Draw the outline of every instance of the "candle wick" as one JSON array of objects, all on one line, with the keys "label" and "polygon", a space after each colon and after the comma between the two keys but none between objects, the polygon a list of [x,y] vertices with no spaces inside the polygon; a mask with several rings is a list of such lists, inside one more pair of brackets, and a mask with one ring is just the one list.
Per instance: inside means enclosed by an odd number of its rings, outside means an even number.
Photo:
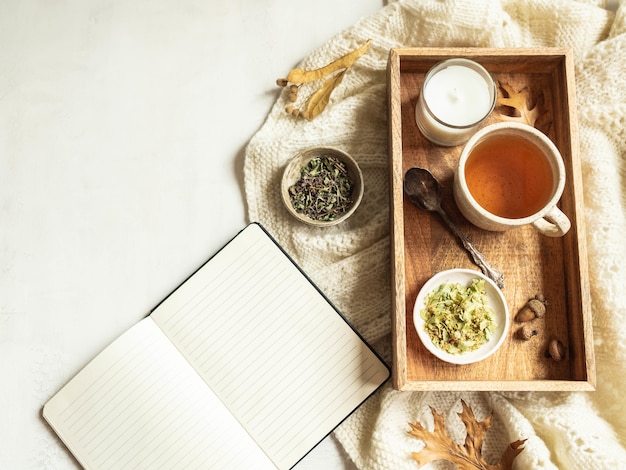
[{"label": "candle wick", "polygon": [[450,98],[453,102],[457,102],[459,98],[457,88],[455,87],[453,87],[449,94]]}]

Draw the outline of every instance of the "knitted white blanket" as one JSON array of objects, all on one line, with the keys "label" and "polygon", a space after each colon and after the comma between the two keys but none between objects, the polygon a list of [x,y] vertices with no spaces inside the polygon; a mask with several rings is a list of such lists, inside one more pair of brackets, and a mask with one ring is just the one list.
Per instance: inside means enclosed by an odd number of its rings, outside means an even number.
[{"label": "knitted white blanket", "polygon": [[[614,13],[603,8],[602,0],[488,0],[401,0],[364,19],[303,59],[302,68],[318,68],[372,38],[371,50],[357,62],[334,93],[326,110],[312,122],[293,118],[283,111],[288,102],[286,90],[246,149],[245,188],[250,219],[262,222],[355,326],[390,363],[390,317],[391,313],[386,78],[387,55],[391,47],[464,46],[487,47],[529,47],[572,46],[575,58],[580,142],[583,165],[585,206],[597,368],[597,391],[588,393],[397,392],[386,385],[334,432],[359,469],[417,469],[410,453],[419,451],[424,444],[407,435],[408,422],[433,423],[428,405],[445,415],[450,434],[462,443],[464,428],[457,415],[463,398],[481,420],[492,410],[495,418],[482,450],[488,461],[496,461],[508,443],[520,439],[528,439],[513,468],[523,469],[626,469],[626,336],[622,333],[626,324],[626,59],[626,3]],[[336,146],[357,158],[365,175],[365,193],[362,205],[352,219],[335,227],[316,229],[294,221],[283,208],[278,189],[283,166],[298,150],[317,145]],[[443,468],[431,463],[426,468]]]}]

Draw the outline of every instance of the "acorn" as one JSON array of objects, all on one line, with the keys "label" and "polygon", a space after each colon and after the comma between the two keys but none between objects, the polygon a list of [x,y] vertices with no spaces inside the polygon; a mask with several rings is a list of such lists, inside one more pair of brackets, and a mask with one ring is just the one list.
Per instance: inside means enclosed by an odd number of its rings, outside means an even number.
[{"label": "acorn", "polygon": [[551,358],[556,361],[561,361],[565,356],[566,352],[566,348],[564,344],[560,340],[552,338],[545,353],[546,357]]},{"label": "acorn", "polygon": [[527,341],[538,334],[538,330],[531,325],[527,323],[523,326],[517,331],[517,337],[522,340]]},{"label": "acorn", "polygon": [[544,316],[546,311],[545,301],[539,300],[541,294],[539,294],[534,298],[529,300],[520,310],[517,314],[515,318],[517,322],[526,322],[534,320],[536,318],[540,318]]}]

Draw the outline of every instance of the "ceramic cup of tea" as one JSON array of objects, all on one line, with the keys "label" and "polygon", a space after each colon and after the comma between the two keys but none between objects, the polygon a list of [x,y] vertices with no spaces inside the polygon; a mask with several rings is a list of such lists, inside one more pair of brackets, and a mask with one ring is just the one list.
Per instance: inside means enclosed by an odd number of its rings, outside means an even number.
[{"label": "ceramic cup of tea", "polygon": [[455,174],[453,190],[455,200],[460,211],[471,223],[485,230],[502,231],[530,224],[538,231],[548,236],[559,237],[567,233],[571,226],[570,219],[556,206],[564,190],[566,176],[562,156],[554,144],[546,135],[529,125],[510,122],[503,122],[486,126],[471,137],[463,148]]}]

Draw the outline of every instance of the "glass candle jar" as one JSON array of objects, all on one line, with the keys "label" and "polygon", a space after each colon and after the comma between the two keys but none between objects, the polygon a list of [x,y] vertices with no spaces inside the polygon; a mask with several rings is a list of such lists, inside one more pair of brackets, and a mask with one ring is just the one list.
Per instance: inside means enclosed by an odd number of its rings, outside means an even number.
[{"label": "glass candle jar", "polygon": [[451,58],[438,63],[429,70],[425,77],[415,110],[415,120],[420,131],[429,141],[442,146],[454,146],[466,142],[493,110],[495,106],[497,97],[497,88],[494,80],[483,66],[472,60],[461,58]]}]

